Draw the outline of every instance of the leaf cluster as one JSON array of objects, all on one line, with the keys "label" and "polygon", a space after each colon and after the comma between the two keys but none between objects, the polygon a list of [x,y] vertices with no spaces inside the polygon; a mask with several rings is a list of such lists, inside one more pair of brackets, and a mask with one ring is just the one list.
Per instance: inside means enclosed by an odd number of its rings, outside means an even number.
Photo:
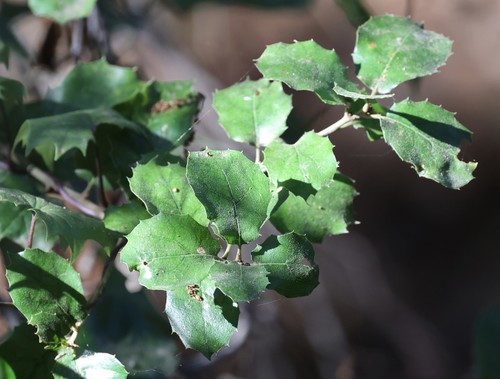
[{"label": "leaf cluster", "polygon": [[[87,240],[97,241],[107,268],[121,250],[120,259],[132,271],[139,271],[139,283],[147,289],[166,291],[165,311],[172,331],[178,334],[184,344],[210,357],[226,345],[237,328],[241,303],[257,299],[267,288],[287,297],[306,296],[319,284],[319,267],[314,261],[313,243],[321,243],[325,236],[345,233],[354,220],[351,206],[357,193],[352,180],[340,172],[329,135],[338,129],[351,126],[365,129],[370,139],[384,139],[402,160],[412,164],[419,174],[455,190],[470,182],[476,163],[466,163],[457,158],[461,141],[470,139],[470,132],[456,120],[453,114],[429,102],[400,101],[387,108],[380,103],[394,96],[388,93],[403,82],[435,73],[450,55],[451,41],[440,35],[426,30],[406,18],[385,16],[370,19],[359,28],[353,56],[357,76],[364,88],[350,79],[347,70],[335,52],[310,41],[269,45],[255,64],[264,77],[258,81],[247,80],[215,93],[213,104],[221,125],[231,139],[255,147],[255,156],[248,157],[240,151],[205,149],[201,151],[189,151],[203,97],[187,82],[140,81],[134,69],[114,66],[103,60],[77,64],[60,85],[49,91],[43,99],[24,104],[22,84],[13,80],[0,77],[0,129],[2,165],[0,169],[0,246],[4,252],[12,302],[31,326],[20,326],[0,348],[0,369],[16,375],[22,370],[43,370],[39,377],[52,375],[63,378],[69,371],[83,377],[127,377],[125,367],[111,354],[76,350],[76,340],[89,322],[88,316],[108,281],[104,274],[101,288],[93,294],[85,294],[79,274],[73,265]],[[295,91],[312,91],[328,106],[344,107],[345,116],[320,132],[305,132],[293,145],[282,139],[292,107],[292,98],[283,91],[284,84]],[[51,360],[47,367],[19,367],[20,357],[9,352],[10,347],[21,343],[27,338],[27,356]],[[31,2],[30,6],[42,15],[45,10],[60,22],[66,22],[65,14],[43,9],[51,2]],[[0,61],[5,63],[6,50],[0,44]],[[271,223],[280,234],[269,234],[267,225]]]}]

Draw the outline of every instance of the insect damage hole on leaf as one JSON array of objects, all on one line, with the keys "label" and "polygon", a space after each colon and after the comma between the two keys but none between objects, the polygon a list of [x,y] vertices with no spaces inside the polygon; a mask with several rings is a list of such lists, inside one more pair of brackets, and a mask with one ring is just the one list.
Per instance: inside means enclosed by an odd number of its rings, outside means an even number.
[{"label": "insect damage hole on leaf", "polygon": [[187,286],[187,289],[189,296],[195,299],[200,302],[204,300],[202,296],[200,294],[200,289],[198,285],[194,284]]}]

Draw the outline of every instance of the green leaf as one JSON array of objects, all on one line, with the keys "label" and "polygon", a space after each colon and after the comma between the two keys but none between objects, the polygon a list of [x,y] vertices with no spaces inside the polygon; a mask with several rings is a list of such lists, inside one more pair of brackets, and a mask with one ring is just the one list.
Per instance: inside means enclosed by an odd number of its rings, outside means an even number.
[{"label": "green leaf", "polygon": [[353,54],[353,59],[357,67],[357,75],[360,80],[375,92],[387,93],[399,84],[408,80],[433,74],[444,64],[451,53],[452,42],[447,38],[437,33],[424,30],[421,24],[414,23],[409,18],[389,15],[372,18],[358,29],[356,44]]},{"label": "green leaf", "polygon": [[0,378],[7,379],[16,379],[16,377],[15,373],[13,369],[4,359],[0,357]]},{"label": "green leaf", "polygon": [[141,222],[127,237],[128,242],[121,252],[121,260],[128,265],[130,270],[139,270],[139,281],[145,288],[163,290],[172,290],[180,287],[184,288],[188,285],[201,282],[208,274],[220,249],[220,244],[211,235],[208,229],[200,225],[189,216],[184,216],[161,213],[147,220]]},{"label": "green leaf", "polygon": [[258,166],[249,160],[240,152],[230,150],[224,151],[216,151],[208,149],[202,152],[191,152],[188,158],[187,169],[187,178],[197,197],[206,208],[208,218],[212,223],[215,233],[223,238],[230,244],[241,245],[252,241],[259,237],[259,230],[267,218],[267,209],[271,199],[270,184],[268,179]]},{"label": "green leaf", "polygon": [[245,142],[257,146],[266,146],[281,135],[287,129],[286,120],[292,108],[291,97],[285,94],[280,82],[271,82],[265,79],[255,81],[247,80],[215,93],[213,103],[215,109],[219,115],[219,122],[226,131],[229,137],[239,142]]},{"label": "green leaf", "polygon": [[57,235],[69,245],[72,251],[71,262],[75,260],[84,244],[86,240],[94,240],[100,243],[103,248],[109,250],[109,240],[106,230],[102,221],[85,216],[49,202],[41,198],[17,190],[0,188],[0,204],[6,202],[16,205],[19,213],[28,213],[35,212],[37,219],[44,223],[47,230],[47,236],[50,237]]},{"label": "green leaf", "polygon": [[318,190],[324,185],[331,181],[337,169],[337,162],[332,152],[333,146],[327,137],[322,137],[312,131],[305,133],[294,145],[289,145],[283,142],[279,141],[274,142],[266,148],[264,163],[271,179],[280,183],[286,187],[286,181],[295,180],[311,184],[314,189]]},{"label": "green leaf", "polygon": [[128,374],[124,366],[119,362],[117,358],[110,354],[104,353],[98,353],[86,350],[77,358],[72,348],[67,348],[58,352],[58,358],[54,367],[54,379],[90,379],[94,378],[119,379],[126,379]]},{"label": "green leaf", "polygon": [[134,229],[141,220],[147,219],[151,216],[141,204],[137,201],[132,201],[119,206],[109,206],[105,212],[104,224],[107,229],[118,232],[122,234],[128,234]]},{"label": "green leaf", "polygon": [[369,13],[363,5],[361,0],[336,0],[337,5],[343,10],[349,21],[352,25],[356,27],[362,24],[368,20],[370,16]]},{"label": "green leaf", "polygon": [[193,83],[188,81],[158,82],[154,81],[147,89],[147,94],[141,95],[147,98],[145,105],[139,104],[139,110],[136,111],[133,119],[144,124],[147,128],[164,142],[164,147],[160,142],[159,147],[170,148],[178,146],[184,143],[192,136],[196,119],[202,105],[203,96],[193,90]]},{"label": "green leaf", "polygon": [[38,336],[41,342],[48,344],[64,339],[72,327],[82,322],[87,315],[85,299],[79,274],[73,269],[70,263],[56,253],[43,251],[38,249],[28,249],[18,254],[10,254],[6,255],[7,267],[7,277],[9,284],[9,291],[14,304],[27,319],[29,324],[36,326]]},{"label": "green leaf", "polygon": [[279,231],[283,233],[294,232],[298,234],[305,235],[311,242],[321,242],[325,235],[346,233],[348,224],[353,223],[351,206],[356,193],[353,184],[349,178],[336,174],[334,180],[329,184],[323,187],[314,195],[309,196],[306,200],[291,193],[288,196],[271,217],[271,221]]},{"label": "green leaf", "polygon": [[234,305],[232,300],[216,289],[213,281],[208,278],[188,288],[182,287],[167,293],[167,299],[165,311],[169,319],[173,331],[178,334],[185,346],[199,351],[208,358],[228,343],[231,336],[235,332],[239,313],[239,309]]},{"label": "green leaf", "polygon": [[226,260],[227,261],[217,261],[211,268],[209,274],[216,284],[216,285],[223,293],[234,301],[249,301],[257,298],[264,291],[269,282],[267,278],[267,272],[264,267],[256,265],[248,265]]},{"label": "green leaf", "polygon": [[449,188],[457,189],[463,186],[473,179],[472,172],[478,164],[463,162],[457,158],[460,148],[460,143],[464,140],[470,141],[472,133],[455,119],[454,114],[426,101],[416,102],[405,100],[392,106],[386,116],[380,120],[384,138],[395,151],[401,159],[412,164],[420,176],[431,179]]},{"label": "green leaf", "polygon": [[496,306],[481,316],[477,324],[476,328],[474,348],[475,362],[477,366],[480,379],[494,379],[500,377],[500,362],[498,358],[500,355],[500,346],[498,342],[500,339],[500,306]]},{"label": "green leaf", "polygon": [[90,141],[96,142],[95,136],[95,132],[97,128],[117,127],[121,129],[127,129],[142,135],[144,132],[138,125],[124,118],[116,112],[110,109],[101,108],[103,109],[84,110],[69,112],[61,115],[42,117],[25,121],[21,127],[15,140],[15,144],[22,143],[26,148],[26,156],[34,149],[40,154],[48,168],[53,167],[53,161],[57,161],[63,155],[71,149],[75,148],[81,151],[85,155],[87,151],[87,147]]},{"label": "green leaf", "polygon": [[[6,111],[10,111],[13,106],[17,105],[22,104],[24,93],[24,88],[21,82],[11,79],[3,77],[0,77],[0,100],[5,105]],[[3,119],[0,120],[4,121]]]},{"label": "green leaf", "polygon": [[292,297],[305,296],[311,293],[314,288],[319,284],[319,268],[314,262],[314,250],[312,246],[306,238],[293,233],[289,233],[281,236],[270,236],[262,245],[258,246],[252,251],[252,255],[254,262],[262,265],[269,273],[270,283],[268,287],[287,297]]},{"label": "green leaf", "polygon": [[[15,374],[14,378],[20,379],[25,378],[52,379],[51,371],[56,353],[55,351],[45,349],[44,345],[40,344],[35,332],[36,331],[34,327],[26,324],[22,324],[17,326],[9,336],[0,346],[0,356],[11,368]],[[6,377],[0,375],[1,378],[10,378]]]},{"label": "green leaf", "polygon": [[89,16],[96,3],[96,0],[29,0],[28,4],[31,10],[35,15],[49,18],[61,24],[64,24],[70,21],[82,18]]},{"label": "green leaf", "polygon": [[257,61],[256,66],[265,78],[282,81],[294,90],[306,90],[315,92],[324,103],[335,105],[343,105],[348,101],[333,90],[335,84],[351,91],[358,91],[356,85],[349,80],[346,68],[341,62],[335,51],[324,49],[312,40],[301,42],[296,42],[292,44],[278,43],[268,46],[262,55]]},{"label": "green leaf", "polygon": [[168,156],[162,156],[155,158],[144,165],[140,165],[133,169],[133,175],[130,181],[130,187],[133,193],[142,200],[151,214],[155,214],[162,212],[166,214],[189,215],[202,225],[207,226],[209,222],[207,218],[205,209],[198,199],[197,199],[193,190],[187,181],[186,174],[186,169],[179,164],[168,162],[173,158]]},{"label": "green leaf", "polygon": [[364,128],[370,141],[374,141],[378,140],[383,137],[382,129],[380,125],[380,121],[378,119],[368,118],[359,118],[354,122],[353,126],[355,129]]},{"label": "green leaf", "polygon": [[117,66],[110,65],[104,60],[99,60],[89,63],[83,63],[77,64],[73,70],[67,75],[62,83],[57,87],[48,92],[46,98],[58,102],[67,103],[75,105],[81,109],[98,108],[109,108],[127,101],[133,98],[137,93],[141,92],[146,84],[138,80],[136,74],[136,70]]}]

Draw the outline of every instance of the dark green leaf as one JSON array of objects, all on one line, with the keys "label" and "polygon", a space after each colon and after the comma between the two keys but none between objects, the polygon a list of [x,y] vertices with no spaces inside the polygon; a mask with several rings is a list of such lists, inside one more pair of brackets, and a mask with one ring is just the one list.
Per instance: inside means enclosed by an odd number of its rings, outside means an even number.
[{"label": "dark green leaf", "polygon": [[289,192],[288,196],[271,217],[271,221],[281,233],[293,232],[306,236],[311,242],[321,242],[325,235],[347,233],[347,226],[353,222],[351,206],[356,192],[351,181],[346,177],[336,174],[334,180],[329,184],[323,187],[314,195],[308,196],[310,197],[306,200]]},{"label": "dark green leaf", "polygon": [[370,141],[375,141],[383,137],[382,129],[380,125],[380,121],[378,119],[368,118],[361,118],[357,119],[353,125],[353,127],[357,129],[360,128],[364,128],[366,132],[368,137]]},{"label": "dark green leaf", "polygon": [[270,283],[268,287],[287,297],[292,297],[305,296],[311,293],[314,288],[319,284],[319,268],[314,262],[314,250],[311,244],[303,237],[293,233],[289,233],[281,236],[271,236],[261,245],[256,247],[252,253],[253,260],[264,267],[269,273],[269,277]]},{"label": "dark green leaf", "polygon": [[141,204],[137,201],[131,201],[133,202],[126,203],[120,206],[111,206],[106,209],[105,213],[104,224],[106,228],[123,234],[128,234],[135,228],[140,221],[149,218],[151,216]]},{"label": "dark green leaf", "polygon": [[35,212],[37,219],[42,221],[45,225],[47,229],[47,234],[49,238],[57,235],[69,245],[72,251],[72,261],[74,261],[78,255],[86,240],[94,240],[100,243],[105,249],[109,249],[109,242],[107,233],[103,223],[99,220],[73,212],[67,209],[49,202],[41,198],[16,190],[11,190],[0,188],[0,204],[6,202],[17,206],[18,213],[28,213]]},{"label": "dark green leaf", "polygon": [[241,245],[252,241],[259,237],[259,230],[267,218],[267,209],[271,199],[270,184],[268,179],[258,166],[251,162],[240,152],[230,150],[224,151],[214,151],[208,149],[202,152],[190,153],[187,166],[187,178],[197,197],[206,208],[208,218],[212,223],[216,234],[222,237],[230,244]]},{"label": "dark green leaf", "polygon": [[52,252],[48,253],[37,249],[29,249],[17,254],[10,254],[6,255],[7,267],[7,278],[9,282],[9,291],[14,304],[27,319],[29,324],[36,326],[38,336],[41,342],[48,344],[64,339],[73,326],[80,324],[87,315],[86,306],[86,301],[83,295],[83,290],[79,274],[73,269],[70,263],[60,256]]},{"label": "dark green leaf", "polygon": [[229,137],[239,142],[245,142],[257,146],[266,146],[281,135],[287,129],[286,120],[292,108],[291,97],[285,94],[280,82],[271,82],[265,79],[255,81],[248,80],[219,91],[214,94],[213,105],[219,116],[219,122],[226,131]]},{"label": "dark green leaf", "polygon": [[338,95],[333,89],[336,83],[343,88],[354,92],[358,91],[356,85],[349,80],[346,68],[341,62],[335,51],[322,48],[315,42],[310,40],[291,44],[278,43],[268,46],[262,55],[257,61],[256,66],[266,78],[282,81],[295,90],[306,90],[315,92],[324,102],[332,105],[344,104],[348,101],[343,97]]},{"label": "dark green leaf", "polygon": [[168,376],[174,372],[178,366],[177,358],[178,350],[178,345],[167,320],[152,303],[144,288],[140,291],[131,293],[126,289],[126,279],[117,270],[113,270],[106,284],[106,288],[99,300],[93,307],[89,316],[80,328],[76,344],[90,350],[112,353],[124,364],[128,371],[138,371],[153,370],[159,375]]},{"label": "dark green leaf", "polygon": [[261,266],[240,264],[232,261],[217,261],[211,268],[209,274],[216,284],[216,285],[223,293],[234,301],[249,301],[255,299],[264,291],[269,282],[267,278],[267,272],[265,268]]},{"label": "dark green leaf", "polygon": [[146,84],[138,80],[134,69],[115,66],[109,64],[103,60],[99,60],[89,63],[83,63],[77,64],[73,70],[69,73],[61,84],[48,92],[46,98],[52,100],[59,102],[72,104],[82,109],[111,107],[125,102],[133,98],[137,93],[141,92]]},{"label": "dark green leaf", "polygon": [[169,319],[173,331],[178,334],[185,346],[199,351],[208,358],[228,343],[230,338],[236,329],[239,312],[236,304],[217,289],[213,281],[208,278],[187,288],[181,287],[167,293],[167,301],[165,311]]},{"label": "dark green leaf", "polygon": [[[40,344],[35,332],[35,328],[26,324],[22,324],[17,326],[7,339],[0,345],[0,357],[11,367],[15,374],[14,378],[19,379],[29,378],[44,379],[52,379],[51,372],[56,352],[44,348],[44,345]],[[5,377],[0,375],[2,379]]]},{"label": "dark green leaf", "polygon": [[[24,88],[21,82],[8,78],[0,77],[0,100],[3,104],[7,113],[11,110],[13,106],[21,104],[23,100],[24,92]],[[4,120],[1,117],[0,119],[3,123]]]},{"label": "dark green leaf", "polygon": [[353,59],[357,67],[357,77],[376,93],[387,93],[399,84],[408,80],[433,74],[444,64],[451,53],[451,41],[440,34],[424,30],[422,25],[412,22],[409,18],[389,15],[372,18],[358,29],[356,44],[353,54]]},{"label": "dark green leaf", "polygon": [[138,270],[140,274],[139,281],[142,285],[150,289],[169,290],[184,288],[188,285],[201,282],[208,274],[220,250],[220,245],[211,235],[208,229],[200,225],[189,216],[184,216],[161,213],[147,220],[143,221],[127,236],[128,242],[121,252],[121,260],[128,265],[130,269]]},{"label": "dark green leaf", "polygon": [[140,165],[133,169],[133,175],[130,181],[130,185],[132,192],[142,200],[151,214],[155,214],[162,212],[166,214],[189,215],[202,225],[208,226],[208,221],[205,209],[195,195],[186,178],[186,169],[179,164],[168,162],[173,158],[166,156],[154,158],[145,165]]},{"label": "dark green leaf", "polygon": [[85,350],[79,357],[76,357],[73,348],[67,348],[58,352],[58,358],[54,367],[54,379],[91,379],[95,378],[118,379],[126,379],[128,374],[123,365],[119,362],[117,358],[110,354],[104,353],[98,353]]},{"label": "dark green leaf", "polygon": [[413,102],[406,100],[392,106],[386,117],[381,119],[381,125],[385,140],[396,152],[401,159],[412,164],[420,176],[431,179],[449,188],[457,189],[463,186],[473,179],[472,172],[478,164],[463,162],[457,158],[460,148],[460,143],[465,140],[470,141],[471,132],[462,125],[455,119],[454,114],[426,101],[420,102]]},{"label": "dark green leaf", "polygon": [[67,152],[74,148],[79,150],[85,155],[90,141],[95,142],[95,132],[98,127],[117,127],[121,129],[127,129],[139,134],[145,133],[138,125],[124,118],[116,112],[110,109],[100,108],[102,109],[84,110],[71,112],[60,115],[43,117],[25,121],[21,127],[15,140],[15,144],[22,143],[26,148],[26,154],[29,154],[32,150],[36,150],[41,156],[48,168],[53,167],[53,161],[58,159]]},{"label": "dark green leaf", "polygon": [[283,183],[289,180],[295,180],[311,184],[314,189],[318,190],[324,185],[331,181],[337,169],[337,162],[332,152],[333,146],[327,137],[322,137],[312,131],[305,133],[294,145],[289,145],[279,141],[274,142],[266,148],[264,163],[272,180]]},{"label": "dark green leaf", "polygon": [[369,13],[366,8],[362,3],[362,0],[336,0],[337,5],[343,10],[347,17],[349,21],[353,26],[357,27],[367,21],[370,17]]}]

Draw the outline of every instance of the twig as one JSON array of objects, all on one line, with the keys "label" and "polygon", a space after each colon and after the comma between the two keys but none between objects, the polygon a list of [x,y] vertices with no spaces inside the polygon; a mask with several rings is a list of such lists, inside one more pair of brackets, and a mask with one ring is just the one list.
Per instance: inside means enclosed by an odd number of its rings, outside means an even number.
[{"label": "twig", "polygon": [[350,113],[345,113],[342,118],[335,122],[335,123],[320,131],[317,133],[321,136],[326,136],[336,131],[337,130],[351,125],[354,124],[355,120],[359,118],[359,116],[348,114]]},{"label": "twig", "polygon": [[226,260],[228,258],[230,250],[232,246],[231,244],[227,244],[226,250],[225,251],[221,258],[221,259]]},{"label": "twig", "polygon": [[14,303],[12,302],[0,302],[0,306],[4,306],[15,307]]},{"label": "twig", "polygon": [[98,287],[91,298],[89,300],[87,304],[87,309],[90,309],[94,307],[100,298],[103,292],[108,279],[111,272],[110,268],[111,268],[114,261],[119,252],[126,244],[128,240],[121,238],[115,247],[111,252],[109,257],[106,260],[102,273],[101,277],[101,281]]},{"label": "twig", "polygon": [[108,201],[107,201],[104,189],[104,183],[100,158],[99,151],[97,147],[97,145],[95,149],[96,159],[96,172],[98,179],[98,183],[99,193],[101,201],[102,206],[105,208],[108,206]]},{"label": "twig", "polygon": [[36,220],[36,212],[32,211],[32,216],[31,223],[29,231],[28,242],[27,246],[30,250],[32,247],[34,234],[35,230]]}]

